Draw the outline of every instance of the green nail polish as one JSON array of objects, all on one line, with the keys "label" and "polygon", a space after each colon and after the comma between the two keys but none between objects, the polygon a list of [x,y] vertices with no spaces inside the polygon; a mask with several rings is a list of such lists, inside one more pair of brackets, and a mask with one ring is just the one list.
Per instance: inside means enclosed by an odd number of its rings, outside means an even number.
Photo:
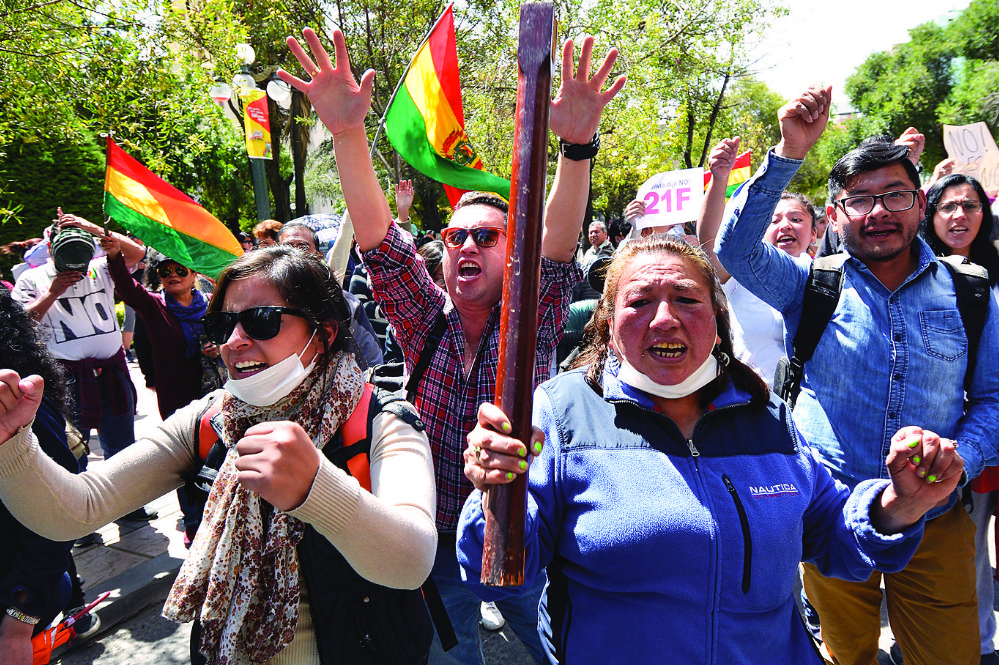
[{"label": "green nail polish", "polygon": [[507,472],[506,476],[508,480],[513,480],[515,476],[516,475],[512,472]]},{"label": "green nail polish", "polygon": [[926,470],[924,469],[920,469],[918,473],[921,477],[924,477],[926,474]]},{"label": "green nail polish", "polygon": [[915,435],[901,442],[908,447],[913,448],[917,446],[921,441],[921,435]]},{"label": "green nail polish", "polygon": [[919,455],[917,455],[913,457],[912,460],[915,465],[917,465],[920,463],[921,459]]},{"label": "green nail polish", "polygon": [[512,425],[508,422],[504,422],[502,426],[502,430],[506,433],[509,433],[512,429]]},{"label": "green nail polish", "polygon": [[518,450],[518,454],[520,457],[524,457],[527,453],[527,451],[526,447]]},{"label": "green nail polish", "polygon": [[519,463],[519,468],[524,471],[527,467],[527,462],[523,460],[522,459]]},{"label": "green nail polish", "polygon": [[541,442],[535,442],[534,446],[534,450],[536,454],[538,454],[542,451],[543,445]]},{"label": "green nail polish", "polygon": [[929,482],[932,483],[936,482],[936,476],[934,475],[930,475],[925,479]]}]

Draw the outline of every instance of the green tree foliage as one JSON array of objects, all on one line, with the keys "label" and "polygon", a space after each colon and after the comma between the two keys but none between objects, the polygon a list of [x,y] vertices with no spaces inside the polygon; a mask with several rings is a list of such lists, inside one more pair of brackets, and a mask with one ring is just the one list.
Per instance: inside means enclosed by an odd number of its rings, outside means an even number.
[{"label": "green tree foliage", "polygon": [[[825,146],[822,167],[815,172],[828,171],[837,157],[867,136],[879,133],[899,134],[911,125],[926,135],[928,141],[921,161],[929,172],[946,154],[942,139],[942,124],[967,124],[983,121],[987,123],[994,136],[999,128],[999,4],[996,0],[973,0],[969,6],[943,26],[928,22],[909,31],[910,40],[887,51],[872,54],[846,82],[846,93],[861,115],[846,121],[840,131],[831,133],[831,138],[824,137],[817,148]],[[809,187],[815,188],[817,181],[815,177]]]},{"label": "green tree foliage", "polygon": [[[100,132],[112,131],[120,144],[154,171],[196,199],[233,229],[249,227],[256,221],[242,136],[229,115],[209,100],[206,92],[215,76],[227,81],[239,70],[234,45],[248,41],[257,55],[248,72],[264,88],[280,66],[305,78],[284,40],[311,25],[328,45],[334,28],[344,31],[357,77],[370,68],[377,72],[368,128],[370,138],[415,50],[447,4],[442,0],[409,0],[404,10],[389,0],[265,0],[242,4],[228,0],[112,0],[9,0],[0,11],[0,71],[6,80],[0,94],[0,151],[6,180],[0,186],[0,217],[11,210],[24,225],[6,224],[1,232],[20,236],[51,219],[51,197],[39,195],[32,181],[56,181],[58,172],[50,155],[63,155],[63,163],[78,164],[79,178],[63,179],[63,199],[80,202],[79,212],[98,217],[102,178]],[[773,141],[775,103],[772,94],[751,77],[746,54],[776,12],[759,0],[695,0],[680,4],[645,0],[558,0],[559,38],[595,35],[598,55],[615,45],[622,53],[612,77],[627,72],[630,84],[605,114],[601,127],[602,147],[593,168],[593,204],[602,215],[618,216],[644,180],[656,172],[703,162],[714,141],[738,133],[757,156]],[[454,8],[467,130],[488,171],[509,176],[516,95],[518,0],[468,0]],[[316,121],[304,98],[296,93],[289,110],[270,102],[275,158],[266,167],[277,219],[304,213],[304,201],[317,194],[339,206],[338,183],[328,144],[305,160],[303,148]],[[434,229],[445,220],[446,200],[441,185],[411,171],[382,135],[375,147],[375,167],[392,201],[397,180],[413,178],[417,195],[412,215],[417,223]],[[557,145],[551,140],[549,176],[554,176]]]}]

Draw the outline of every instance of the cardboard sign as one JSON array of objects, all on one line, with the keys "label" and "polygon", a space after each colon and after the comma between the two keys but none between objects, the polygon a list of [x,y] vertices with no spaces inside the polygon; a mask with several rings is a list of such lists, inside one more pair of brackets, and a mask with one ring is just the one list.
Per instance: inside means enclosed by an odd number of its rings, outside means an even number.
[{"label": "cardboard sign", "polygon": [[958,126],[944,125],[944,143],[949,157],[955,161],[955,166],[952,172],[965,174],[976,178],[989,193],[999,189],[999,149],[985,122],[979,122],[970,125]]},{"label": "cardboard sign", "polygon": [[638,229],[657,226],[667,226],[696,220],[703,200],[703,168],[688,169],[661,173],[650,178],[640,187],[636,198],[646,203],[646,214],[635,223]]}]

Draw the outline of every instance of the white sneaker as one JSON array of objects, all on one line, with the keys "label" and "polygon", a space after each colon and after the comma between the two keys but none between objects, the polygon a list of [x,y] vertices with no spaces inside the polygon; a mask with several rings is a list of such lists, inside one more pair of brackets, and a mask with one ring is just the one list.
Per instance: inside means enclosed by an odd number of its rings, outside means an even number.
[{"label": "white sneaker", "polygon": [[483,602],[480,606],[480,622],[483,627],[491,631],[496,631],[502,629],[506,622],[501,613],[493,602]]}]

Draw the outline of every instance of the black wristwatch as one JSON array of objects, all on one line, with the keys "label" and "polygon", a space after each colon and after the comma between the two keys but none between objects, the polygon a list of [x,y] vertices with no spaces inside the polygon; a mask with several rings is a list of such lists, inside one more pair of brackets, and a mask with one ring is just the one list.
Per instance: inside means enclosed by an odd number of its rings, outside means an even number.
[{"label": "black wristwatch", "polygon": [[574,144],[565,142],[560,137],[559,144],[561,153],[568,159],[575,161],[583,161],[591,159],[598,153],[600,142],[599,132],[596,132],[590,142],[586,144]]}]

